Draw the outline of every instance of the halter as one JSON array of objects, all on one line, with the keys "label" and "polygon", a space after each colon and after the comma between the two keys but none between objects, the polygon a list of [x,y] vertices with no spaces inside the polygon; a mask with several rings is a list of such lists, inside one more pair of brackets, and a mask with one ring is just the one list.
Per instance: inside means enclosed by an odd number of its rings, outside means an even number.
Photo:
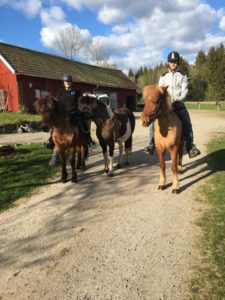
[{"label": "halter", "polygon": [[157,104],[154,111],[149,117],[151,122],[152,122],[158,117],[157,113],[163,100],[164,100],[163,95],[161,95],[158,102],[157,103]]}]

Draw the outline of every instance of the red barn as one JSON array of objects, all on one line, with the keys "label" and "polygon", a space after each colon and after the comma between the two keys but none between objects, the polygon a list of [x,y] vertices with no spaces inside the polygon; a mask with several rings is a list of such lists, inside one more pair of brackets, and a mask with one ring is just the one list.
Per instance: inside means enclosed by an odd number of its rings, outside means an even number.
[{"label": "red barn", "polygon": [[[8,111],[17,111],[23,109],[33,112],[33,105],[35,98],[42,97],[49,95],[57,96],[58,92],[62,87],[62,76],[65,74],[71,74],[76,85],[82,92],[97,93],[108,93],[112,107],[120,107],[125,106],[133,110],[136,108],[136,93],[137,87],[121,70],[105,68],[86,64],[71,60],[61,57],[40,52],[3,43],[0,43],[0,95],[5,95],[6,106]],[[2,100],[3,96],[0,100],[0,108],[4,106]]]}]

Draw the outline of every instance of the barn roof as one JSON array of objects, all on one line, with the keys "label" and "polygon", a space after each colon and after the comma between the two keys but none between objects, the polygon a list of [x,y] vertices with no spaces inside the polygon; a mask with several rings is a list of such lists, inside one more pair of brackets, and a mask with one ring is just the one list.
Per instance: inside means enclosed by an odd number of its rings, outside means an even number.
[{"label": "barn roof", "polygon": [[0,54],[14,69],[17,75],[25,75],[37,77],[61,80],[63,74],[71,74],[75,81],[78,82],[88,83],[97,85],[129,89],[137,89],[137,87],[123,72],[119,70],[100,67],[74,61],[58,56],[40,52],[16,46],[3,43],[0,43]]}]

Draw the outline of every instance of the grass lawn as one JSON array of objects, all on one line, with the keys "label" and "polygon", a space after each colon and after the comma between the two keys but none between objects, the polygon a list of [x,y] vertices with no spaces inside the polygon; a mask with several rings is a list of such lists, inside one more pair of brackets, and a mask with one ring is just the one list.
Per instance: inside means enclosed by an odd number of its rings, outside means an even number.
[{"label": "grass lawn", "polygon": [[[185,102],[185,107],[186,105],[187,109],[192,109],[209,110],[218,110],[218,106],[214,103],[216,102],[188,102],[189,101]],[[221,101],[220,104],[220,110],[225,110],[225,101]]]},{"label": "grass lawn", "polygon": [[19,123],[23,121],[29,121],[27,122],[36,121],[40,121],[40,115],[36,114],[27,113],[17,112],[0,112],[0,123],[1,125],[6,124],[14,124]]},{"label": "grass lawn", "polygon": [[0,210],[5,209],[13,205],[13,202],[21,197],[31,195],[32,191],[36,188],[47,184],[49,177],[53,176],[56,172],[56,168],[50,168],[48,164],[52,151],[45,148],[40,144],[32,144],[30,145],[23,145],[16,148],[15,147],[15,151],[10,154],[0,154],[0,187],[1,185],[0,194]]},{"label": "grass lawn", "polygon": [[203,232],[203,257],[202,264],[199,269],[199,275],[192,281],[192,295],[191,299],[212,299],[225,300],[225,134],[212,140],[208,146],[209,160],[210,167],[214,171],[214,175],[212,177],[201,189],[201,193],[210,205],[210,209],[205,213],[199,222]]}]

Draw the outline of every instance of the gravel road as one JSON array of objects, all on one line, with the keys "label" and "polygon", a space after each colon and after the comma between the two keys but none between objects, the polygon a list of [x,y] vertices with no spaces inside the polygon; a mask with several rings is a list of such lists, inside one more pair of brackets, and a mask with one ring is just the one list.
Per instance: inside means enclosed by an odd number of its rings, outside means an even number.
[{"label": "gravel road", "polygon": [[[31,198],[18,200],[16,207],[0,214],[0,299],[33,299],[72,299],[76,300],[111,299],[147,299],[152,300],[163,299],[180,300],[189,298],[188,283],[194,274],[195,266],[200,263],[199,245],[201,234],[200,228],[195,223],[205,209],[202,203],[195,201],[198,187],[209,178],[210,173],[205,152],[207,140],[225,130],[225,115],[219,112],[190,111],[195,135],[195,142],[202,152],[200,156],[191,160],[185,154],[184,161],[184,172],[180,177],[181,193],[177,195],[171,193],[171,183],[170,160],[167,160],[168,189],[158,192],[159,167],[156,156],[151,158],[142,151],[148,141],[148,129],[141,127],[137,117],[137,125],[134,135],[134,143],[131,166],[120,170],[116,170],[114,178],[108,178],[102,174],[103,162],[99,146],[93,147],[87,164],[88,168],[85,172],[78,172],[79,181],[76,185],[71,183],[61,184],[55,179],[50,181],[48,185],[37,190]],[[7,137],[1,136],[0,144],[6,143]],[[10,141],[16,141],[11,134]],[[42,138],[47,139],[45,134]]]}]

